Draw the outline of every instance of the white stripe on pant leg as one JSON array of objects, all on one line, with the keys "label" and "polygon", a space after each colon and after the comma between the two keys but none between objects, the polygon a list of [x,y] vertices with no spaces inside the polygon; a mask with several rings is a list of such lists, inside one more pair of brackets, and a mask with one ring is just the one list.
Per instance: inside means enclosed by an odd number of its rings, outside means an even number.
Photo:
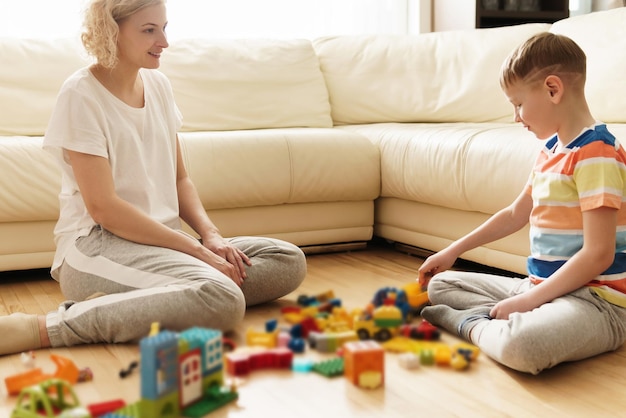
[{"label": "white stripe on pant leg", "polygon": [[[128,286],[130,283],[121,279],[125,277],[133,277],[132,287],[139,288],[148,288],[171,283],[173,278],[170,276],[144,271],[120,264],[101,256],[90,257],[85,255],[74,246],[68,251],[65,260],[69,266],[76,270],[97,276],[103,277],[111,281]],[[199,263],[207,265],[198,260]]]}]

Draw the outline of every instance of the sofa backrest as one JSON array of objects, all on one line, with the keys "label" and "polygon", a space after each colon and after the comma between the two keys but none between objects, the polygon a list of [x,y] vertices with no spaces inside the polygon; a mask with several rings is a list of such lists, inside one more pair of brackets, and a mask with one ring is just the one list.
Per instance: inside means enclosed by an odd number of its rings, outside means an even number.
[{"label": "sofa backrest", "polygon": [[572,17],[554,23],[550,31],[570,37],[583,49],[587,57],[586,97],[592,114],[598,119],[607,123],[626,123],[626,6],[605,11]]},{"label": "sofa backrest", "polygon": [[0,38],[0,98],[0,135],[25,135],[30,136],[43,135],[49,120],[59,90],[65,79],[75,71],[89,62],[87,55],[82,52],[82,47],[77,40],[68,39],[50,40],[6,38]]},{"label": "sofa backrest", "polygon": [[387,122],[465,122],[512,121],[513,109],[499,87],[499,72],[503,61],[512,49],[532,35],[550,28],[549,24],[527,24],[518,26],[487,29],[429,33],[412,36],[349,36],[327,37],[314,40],[313,44],[318,54],[329,92],[332,108],[332,116],[336,125]]},{"label": "sofa backrest", "polygon": [[[207,130],[211,131],[295,127],[329,127],[335,125],[387,122],[459,122],[512,121],[512,109],[497,83],[501,64],[510,51],[533,34],[547,30],[570,36],[583,48],[588,57],[587,96],[593,115],[606,123],[626,123],[626,7],[565,19],[553,24],[529,24],[498,28],[430,33],[412,36],[393,36],[377,35],[325,37],[314,40],[184,40],[173,42],[163,55],[161,69],[171,80],[175,96],[184,118],[183,131]],[[0,135],[40,136],[44,134],[60,86],[71,73],[90,62],[78,39],[43,40],[0,38]]]},{"label": "sofa backrest", "polygon": [[[207,130],[212,131],[269,128],[300,127],[332,128],[328,93],[315,51],[308,40],[198,40],[175,41],[163,54],[161,70],[170,78],[177,103],[183,114],[183,131]],[[65,79],[78,69],[92,62],[77,39],[59,39],[53,40],[0,38],[0,135],[40,136],[44,134],[59,90]]]},{"label": "sofa backrest", "polygon": [[309,40],[208,40],[194,39],[172,43],[163,55],[161,69],[170,79],[178,105],[183,115],[183,131],[221,131],[266,128],[306,127],[332,127],[328,94],[317,56]]}]

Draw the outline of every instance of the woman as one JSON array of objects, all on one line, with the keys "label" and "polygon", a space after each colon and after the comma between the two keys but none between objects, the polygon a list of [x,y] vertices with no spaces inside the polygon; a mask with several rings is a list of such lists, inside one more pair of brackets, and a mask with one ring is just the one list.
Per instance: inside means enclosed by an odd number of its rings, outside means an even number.
[{"label": "woman", "polygon": [[[278,298],[296,289],[306,274],[305,256],[297,246],[275,239],[247,237],[224,239],[207,215],[184,166],[176,132],[182,124],[168,79],[157,70],[162,52],[168,47],[166,8],[163,0],[92,0],[87,10],[82,40],[87,52],[96,57],[96,63],[73,74],[62,86],[44,141],[44,147],[57,157],[62,167],[61,213],[55,232],[57,250],[51,271],[67,300],[57,311],[43,316],[15,314],[0,319],[0,332],[9,332],[16,337],[9,342],[0,342],[0,355],[51,346],[56,347],[87,343],[135,341],[148,333],[152,322],[159,322],[164,329],[180,330],[195,326],[230,330],[242,319],[246,307]],[[200,236],[200,241],[181,231],[181,218]]]}]

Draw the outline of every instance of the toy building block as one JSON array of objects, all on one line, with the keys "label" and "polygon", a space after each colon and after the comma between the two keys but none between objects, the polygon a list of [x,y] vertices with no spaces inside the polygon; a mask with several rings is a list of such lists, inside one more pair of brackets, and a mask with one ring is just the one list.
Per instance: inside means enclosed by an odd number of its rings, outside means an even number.
[{"label": "toy building block", "polygon": [[[365,340],[363,341],[357,341],[347,342],[343,347],[343,356],[345,364],[345,377],[354,384],[358,386],[362,383],[361,376],[363,373],[367,373],[364,378],[368,383],[366,387],[371,388],[384,386],[384,351],[381,345],[372,340]],[[373,387],[371,382],[378,382]],[[380,377],[373,380],[372,376]]]},{"label": "toy building block", "polygon": [[284,331],[280,331],[278,334],[277,339],[277,347],[288,347],[289,343],[293,339],[289,332]]},{"label": "toy building block", "polygon": [[302,326],[300,322],[299,322],[295,324],[289,329],[289,335],[293,338],[303,338],[303,331]]},{"label": "toy building block", "polygon": [[324,332],[340,332],[353,330],[353,317],[344,307],[334,307],[333,310],[329,314],[316,317],[316,323],[318,324],[318,328]]},{"label": "toy building block", "polygon": [[313,360],[304,358],[297,358],[293,360],[292,365],[292,370],[295,372],[311,372],[315,363]]},{"label": "toy building block", "polygon": [[158,322],[152,322],[151,325],[150,329],[149,336],[153,336],[157,335],[160,331],[160,323]]},{"label": "toy building block", "polygon": [[419,313],[423,307],[427,306],[429,302],[428,292],[416,281],[404,285],[402,288],[406,293],[407,300],[410,306],[413,313]]},{"label": "toy building block", "polygon": [[317,332],[321,331],[316,321],[313,317],[305,317],[299,324],[301,328],[300,333],[302,338],[307,338],[310,332]]},{"label": "toy building block", "polygon": [[5,384],[8,394],[12,396],[18,395],[21,391],[23,389],[30,386],[35,385],[53,376],[48,374],[44,374],[41,368],[35,368],[12,376],[5,377]]},{"label": "toy building block", "polygon": [[179,391],[179,371],[178,334],[170,331],[164,330],[153,336],[146,337],[140,341],[140,385],[141,401],[138,406],[141,415],[130,415],[131,407],[124,408],[125,413],[133,417],[138,416],[153,416],[161,418],[170,418],[162,415],[160,411],[172,411],[172,417],[180,412]]},{"label": "toy building block", "polygon": [[277,347],[278,343],[278,335],[279,331],[276,329],[270,332],[260,332],[250,328],[246,332],[246,345],[250,347],[258,346],[268,348],[272,348]]},{"label": "toy building block", "polygon": [[80,368],[78,377],[77,382],[84,382],[93,381],[93,371],[88,367],[86,367],[81,369]]},{"label": "toy building block", "polygon": [[420,359],[420,363],[423,365],[434,365],[435,363],[435,350],[431,349],[424,349],[419,352]]},{"label": "toy building block", "polygon": [[238,399],[238,393],[234,387],[221,386],[217,385],[214,385],[206,389],[202,400],[188,407],[183,410],[183,416],[189,418],[200,418],[206,416],[212,412],[233,401]]},{"label": "toy building block", "polygon": [[395,337],[391,339],[382,343],[383,348],[387,351],[394,353],[419,352],[419,349],[416,349],[415,344],[416,341],[410,339],[406,337]]},{"label": "toy building block", "polygon": [[243,351],[237,351],[225,354],[226,366],[227,372],[232,376],[239,376],[246,375],[255,370],[271,368],[276,369],[290,369],[292,366],[293,356],[293,352],[287,348],[281,347],[268,349],[247,352]]},{"label": "toy building block", "polygon": [[125,400],[120,399],[116,399],[116,400],[94,403],[87,405],[87,408],[92,417],[100,417],[109,413],[112,413],[126,406]]},{"label": "toy building block", "polygon": [[472,361],[476,360],[480,352],[480,350],[478,347],[471,344],[462,342],[456,344],[452,347],[453,351],[454,351],[464,356],[468,361]]},{"label": "toy building block", "polygon": [[345,370],[345,359],[341,357],[337,357],[326,360],[321,361],[313,364],[312,370],[326,377],[334,377],[343,375]]},{"label": "toy building block", "polygon": [[18,395],[20,391],[26,387],[38,384],[46,380],[53,378],[61,379],[73,384],[77,383],[80,372],[78,368],[72,360],[52,353],[49,358],[56,364],[56,371],[52,375],[43,373],[42,368],[34,368],[22,373],[6,377],[5,382],[8,395]]},{"label": "toy building block", "polygon": [[225,355],[226,372],[232,376],[243,376],[247,375],[252,371],[248,353],[244,353],[232,352]]},{"label": "toy building block", "polygon": [[254,370],[269,368],[285,369],[290,369],[292,364],[293,354],[291,350],[283,348],[274,348],[276,349],[271,349],[264,352],[255,353],[250,355],[251,368]]},{"label": "toy building block", "polygon": [[464,370],[468,368],[469,366],[469,362],[466,357],[460,354],[456,353],[452,356],[450,364],[454,369],[459,370]]},{"label": "toy building block", "polygon": [[353,330],[349,330],[342,332],[311,332],[308,337],[309,347],[315,349],[319,352],[328,353],[335,352],[343,346],[346,342],[359,340],[357,333]]},{"label": "toy building block", "polygon": [[[150,416],[148,411],[144,408],[144,401],[140,400],[139,401],[125,406],[104,415],[100,418],[141,418],[146,416]],[[162,415],[154,415],[160,418],[166,418]]]},{"label": "toy building block", "polygon": [[223,336],[222,338],[223,350],[226,352],[230,352],[235,350],[237,346],[235,342],[231,339]]},{"label": "toy building block", "polygon": [[410,352],[419,353],[424,350],[437,350],[442,348],[450,350],[450,345],[440,342],[434,341],[416,340],[411,338],[399,336],[391,339],[382,343],[381,344],[386,351],[397,353]]},{"label": "toy building block", "polygon": [[140,363],[141,399],[134,403],[102,416],[104,418],[162,418],[201,417],[239,397],[235,389],[223,387],[224,350],[226,345],[233,350],[236,345],[223,337],[222,331],[198,327],[193,327],[178,333],[165,330],[160,332],[154,326],[153,333],[140,341],[141,359]]},{"label": "toy building block", "polygon": [[381,387],[383,383],[382,380],[382,376],[383,376],[381,372],[373,371],[367,371],[360,374],[358,378],[357,386],[368,389],[375,389]]},{"label": "toy building block", "polygon": [[30,351],[21,353],[20,358],[23,365],[28,368],[34,368],[35,366],[35,354],[33,350]]},{"label": "toy building block", "polygon": [[[49,378],[37,384],[26,387],[21,390],[17,399],[16,404],[11,416],[15,418],[22,417],[31,417],[40,416],[53,417],[57,416],[61,417],[90,417],[89,411],[81,405],[71,384],[65,380],[60,378]],[[37,412],[32,412],[34,406],[36,406]]]},{"label": "toy building block", "polygon": [[325,302],[335,299],[334,293],[332,290],[328,290],[319,294],[311,296],[305,295],[300,295],[297,299],[297,303],[302,306],[318,305]]},{"label": "toy building block", "polygon": [[[142,399],[159,399],[165,394],[169,394],[176,393],[178,389],[178,335],[173,332],[165,330],[151,337],[145,338],[140,341],[141,365],[140,369],[141,381],[141,395]],[[175,400],[178,404],[178,396],[176,395]]]},{"label": "toy building block", "polygon": [[203,410],[207,406],[196,406],[196,404],[204,405],[208,403],[207,390],[214,387],[220,387],[223,383],[223,377],[222,373],[224,360],[223,353],[223,340],[221,331],[197,327],[193,327],[182,331],[179,335],[179,400],[181,407],[186,411],[188,407]]},{"label": "toy building block", "polygon": [[69,359],[55,354],[51,354],[50,357],[57,367],[53,377],[65,380],[71,384],[75,384],[78,380],[79,375],[80,371],[73,361]]},{"label": "toy building block", "polygon": [[441,347],[434,350],[434,360],[435,364],[440,365],[450,365],[453,355],[453,353],[450,347]]},{"label": "toy building block", "polygon": [[418,325],[410,324],[404,324],[399,327],[399,334],[406,337],[419,340],[426,340],[430,341],[439,340],[441,335],[441,331],[435,326],[431,324],[426,320],[422,320]]},{"label": "toy building block", "polygon": [[272,319],[265,322],[265,331],[269,333],[274,331],[276,330],[278,325],[278,321],[276,319]]},{"label": "toy building block", "polygon": [[419,357],[415,353],[409,352],[399,354],[398,358],[398,362],[400,366],[406,369],[414,369],[418,368],[420,364]]},{"label": "toy building block", "polygon": [[295,353],[302,353],[305,351],[306,347],[306,343],[304,339],[302,338],[294,338],[289,341],[289,342],[287,346],[288,349]]}]

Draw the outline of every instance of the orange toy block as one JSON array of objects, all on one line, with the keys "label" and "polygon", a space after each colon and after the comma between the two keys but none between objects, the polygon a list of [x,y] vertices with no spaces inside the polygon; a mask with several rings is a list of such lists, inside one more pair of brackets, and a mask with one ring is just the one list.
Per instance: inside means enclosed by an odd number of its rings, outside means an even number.
[{"label": "orange toy block", "polygon": [[13,396],[19,394],[22,389],[29,386],[37,384],[53,377],[62,379],[67,381],[71,384],[75,384],[78,380],[79,370],[72,360],[58,355],[52,354],[50,357],[57,367],[54,375],[43,373],[42,368],[37,368],[18,374],[10,376],[5,378],[5,383],[8,394]]},{"label": "orange toy block", "polygon": [[384,350],[380,344],[373,340],[364,340],[362,341],[353,341],[345,343],[343,347],[344,365],[344,376],[356,386],[372,389],[384,386]]}]

